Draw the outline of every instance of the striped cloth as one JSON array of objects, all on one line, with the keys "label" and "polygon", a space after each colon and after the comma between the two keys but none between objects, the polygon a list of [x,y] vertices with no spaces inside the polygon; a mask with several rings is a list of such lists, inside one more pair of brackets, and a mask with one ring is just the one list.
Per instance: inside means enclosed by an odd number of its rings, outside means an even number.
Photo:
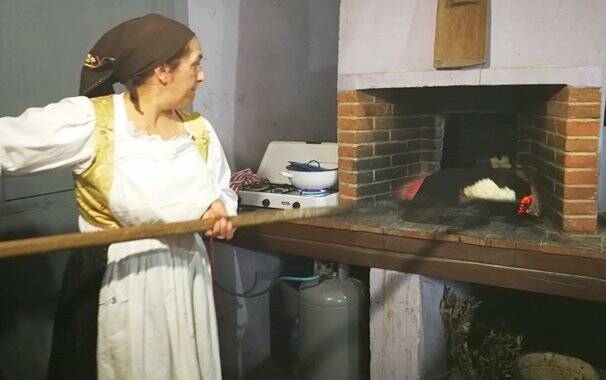
[{"label": "striped cloth", "polygon": [[251,169],[245,169],[234,173],[231,176],[230,183],[230,187],[233,191],[237,192],[241,187],[249,185],[256,183],[265,182],[268,180],[255,174]]}]

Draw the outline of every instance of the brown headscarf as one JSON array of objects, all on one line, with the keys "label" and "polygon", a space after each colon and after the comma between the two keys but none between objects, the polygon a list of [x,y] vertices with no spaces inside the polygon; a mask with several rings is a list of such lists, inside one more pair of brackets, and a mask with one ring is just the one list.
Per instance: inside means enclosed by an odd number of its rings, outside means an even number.
[{"label": "brown headscarf", "polygon": [[194,34],[188,27],[176,21],[157,14],[148,14],[148,15],[128,20],[116,26],[104,34],[97,42],[86,57],[82,66],[79,94],[91,97],[113,94],[113,84],[119,82],[126,85],[129,79],[164,63],[187,44]]}]

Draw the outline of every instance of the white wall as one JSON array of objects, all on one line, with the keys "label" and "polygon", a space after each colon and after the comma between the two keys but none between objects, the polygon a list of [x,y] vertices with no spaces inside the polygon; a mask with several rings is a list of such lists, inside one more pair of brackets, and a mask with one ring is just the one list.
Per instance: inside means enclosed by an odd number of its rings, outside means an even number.
[{"label": "white wall", "polygon": [[[598,66],[606,61],[606,0],[492,0],[490,12],[490,40],[488,66],[496,68],[543,66]],[[339,74],[391,72],[403,70],[433,70],[433,54],[437,0],[375,0],[371,2],[360,0],[344,0],[340,7]]]},{"label": "white wall", "polygon": [[273,140],[297,140],[336,141],[336,101],[338,0],[313,0],[299,1],[265,0],[246,1],[236,0],[214,0],[202,1],[189,0],[189,26],[197,33],[205,50],[206,60],[204,64],[207,79],[194,103],[194,109],[203,113],[211,122],[219,135],[233,170],[257,168],[268,143]]},{"label": "white wall", "polygon": [[[492,82],[513,82],[511,75],[519,75],[518,83],[542,79],[546,80],[601,84],[601,67],[606,60],[606,0],[490,0],[489,46],[487,63],[481,69],[449,70],[436,72],[433,68],[433,54],[437,0],[375,0],[371,2],[359,0],[342,1],[340,14],[339,61],[339,87],[357,87],[346,77],[376,74],[429,71],[422,80],[432,80],[445,85],[462,84],[497,84]],[[587,68],[583,71],[575,70],[553,71],[552,67]],[[414,77],[407,76],[415,87]],[[395,76],[405,84],[407,80]]]}]

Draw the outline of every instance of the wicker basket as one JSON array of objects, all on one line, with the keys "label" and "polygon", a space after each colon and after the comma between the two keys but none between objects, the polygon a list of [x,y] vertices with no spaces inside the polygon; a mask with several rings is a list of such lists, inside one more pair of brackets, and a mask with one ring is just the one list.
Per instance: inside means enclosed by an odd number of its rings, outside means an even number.
[{"label": "wicker basket", "polygon": [[524,380],[552,380],[556,379],[563,380],[600,380],[599,375],[591,365],[577,358],[562,355],[554,353],[544,352],[542,353],[532,353],[524,355],[518,359],[516,366],[517,374],[517,379]]}]

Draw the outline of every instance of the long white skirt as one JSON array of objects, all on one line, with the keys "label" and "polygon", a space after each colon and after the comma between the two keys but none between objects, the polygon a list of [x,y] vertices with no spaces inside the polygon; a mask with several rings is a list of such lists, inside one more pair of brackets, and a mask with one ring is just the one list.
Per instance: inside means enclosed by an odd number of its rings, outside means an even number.
[{"label": "long white skirt", "polygon": [[108,253],[108,265],[105,273],[99,301],[97,356],[99,379],[221,379],[219,347],[210,264],[203,244],[196,243],[192,235],[159,240],[151,239],[120,243],[110,246]]}]

